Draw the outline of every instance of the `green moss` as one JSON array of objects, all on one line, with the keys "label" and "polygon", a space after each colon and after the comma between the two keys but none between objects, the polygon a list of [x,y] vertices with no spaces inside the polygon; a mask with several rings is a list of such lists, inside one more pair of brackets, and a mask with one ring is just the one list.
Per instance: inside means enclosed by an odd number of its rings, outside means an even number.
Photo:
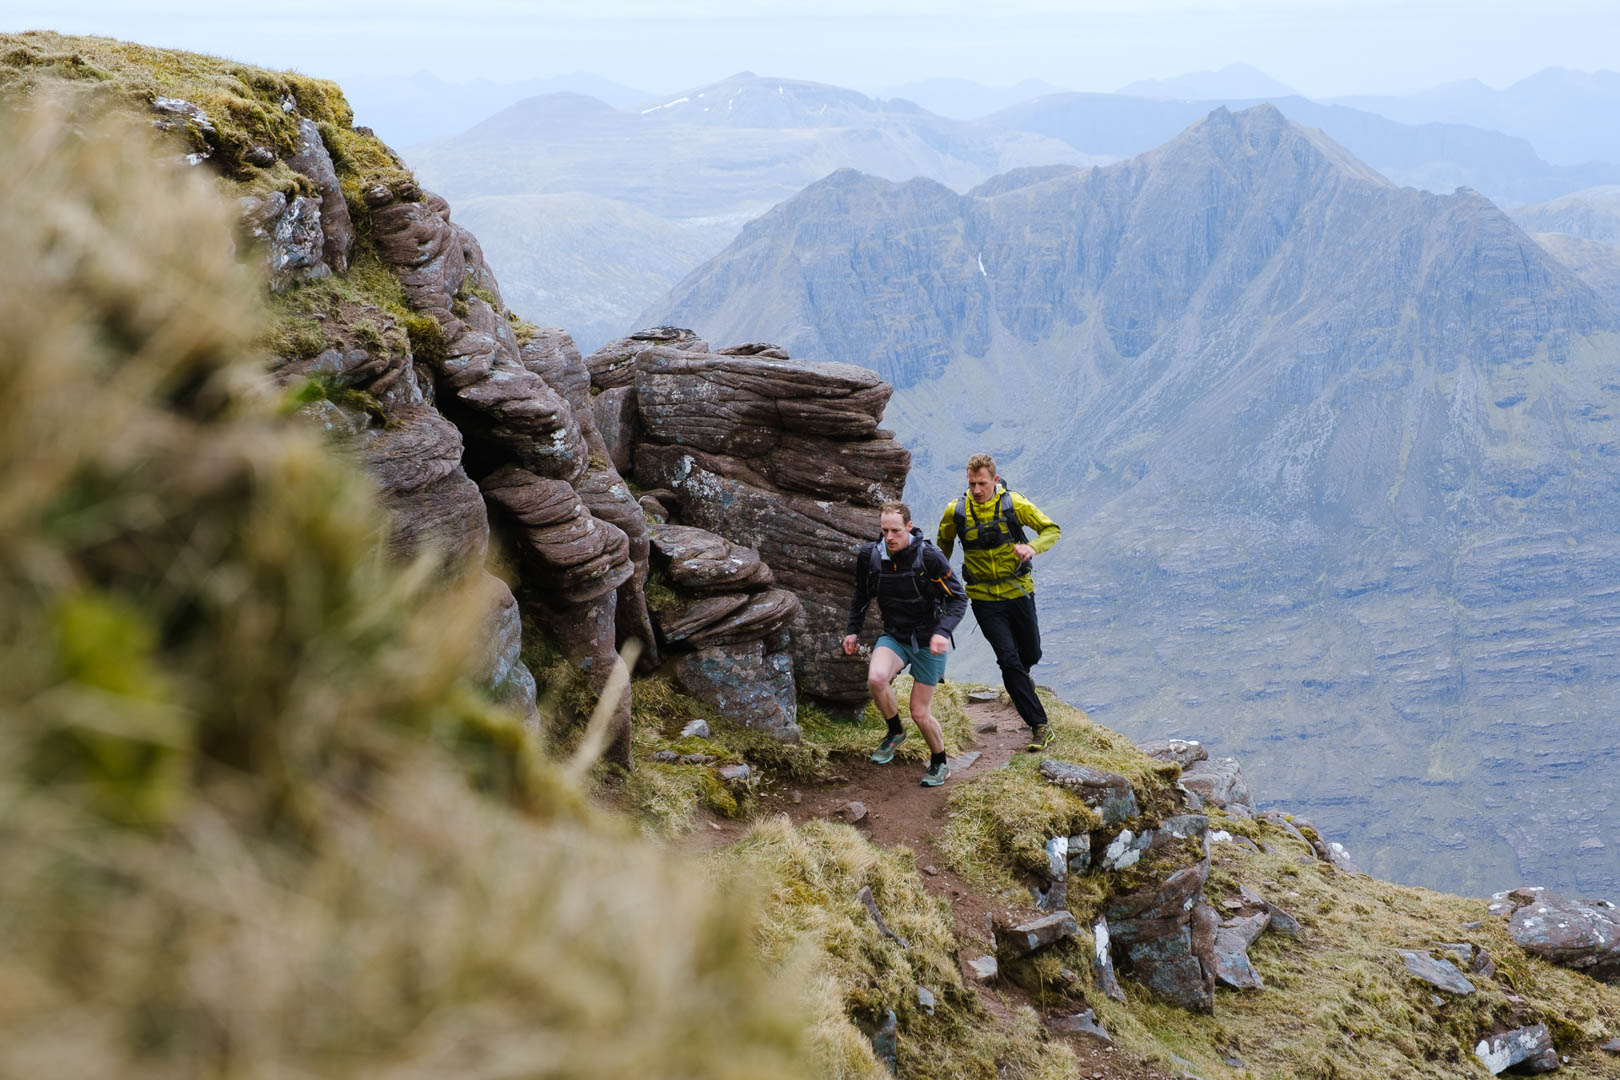
[{"label": "green moss", "polygon": [[433,316],[419,313],[411,313],[403,319],[415,360],[437,368],[448,359],[447,344],[443,328]]},{"label": "green moss", "polygon": [[291,389],[287,396],[288,408],[293,409],[316,400],[329,401],[350,413],[369,416],[376,420],[379,426],[386,426],[391,422],[387,412],[374,396],[364,391],[345,385],[340,378],[322,375],[306,379]]},{"label": "green moss", "polygon": [[318,355],[327,347],[328,339],[326,330],[322,323],[306,317],[295,316],[282,319],[271,326],[265,341],[266,348],[273,354],[290,359],[310,359]]}]

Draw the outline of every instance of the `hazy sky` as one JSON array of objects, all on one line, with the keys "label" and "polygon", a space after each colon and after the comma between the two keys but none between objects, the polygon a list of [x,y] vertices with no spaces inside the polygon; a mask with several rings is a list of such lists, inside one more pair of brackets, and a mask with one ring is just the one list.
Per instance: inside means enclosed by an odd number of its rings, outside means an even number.
[{"label": "hazy sky", "polygon": [[410,73],[424,68],[452,82],[484,77],[503,82],[589,71],[653,93],[699,85],[742,70],[835,83],[871,93],[933,75],[958,75],[1001,86],[1032,76],[1071,90],[1113,90],[1128,82],[1245,62],[1312,96],[1418,88],[1472,76],[1499,87],[1548,66],[1620,70],[1620,3],[1615,0],[1120,0],[1002,0],[995,16],[982,15],[983,0],[601,0],[589,3],[554,0],[280,0],[276,4],[174,0],[0,0],[0,29],[94,33],[223,55],[262,65],[339,78]]}]

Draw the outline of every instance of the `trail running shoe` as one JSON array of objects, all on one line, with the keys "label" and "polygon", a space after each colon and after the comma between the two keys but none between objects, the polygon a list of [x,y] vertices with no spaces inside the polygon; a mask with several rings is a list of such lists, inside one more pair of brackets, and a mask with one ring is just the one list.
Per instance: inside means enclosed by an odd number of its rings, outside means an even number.
[{"label": "trail running shoe", "polygon": [[876,752],[871,755],[870,760],[875,763],[884,764],[893,760],[895,749],[905,741],[907,736],[903,730],[898,733],[885,736]]},{"label": "trail running shoe", "polygon": [[1028,752],[1038,752],[1045,749],[1051,741],[1051,732],[1049,724],[1041,724],[1032,729],[1031,739],[1027,747]]},{"label": "trail running shoe", "polygon": [[933,787],[942,785],[949,776],[950,772],[948,764],[943,762],[932,766],[925,772],[920,781],[920,785]]}]

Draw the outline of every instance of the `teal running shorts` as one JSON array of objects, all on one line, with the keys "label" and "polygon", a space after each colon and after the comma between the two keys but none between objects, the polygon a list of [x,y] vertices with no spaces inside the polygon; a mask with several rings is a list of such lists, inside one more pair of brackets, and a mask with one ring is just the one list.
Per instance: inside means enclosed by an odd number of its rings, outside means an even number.
[{"label": "teal running shorts", "polygon": [[909,668],[916,683],[931,686],[935,685],[944,677],[948,652],[934,655],[925,644],[919,647],[906,644],[887,634],[882,634],[874,647],[886,648],[900,656]]}]

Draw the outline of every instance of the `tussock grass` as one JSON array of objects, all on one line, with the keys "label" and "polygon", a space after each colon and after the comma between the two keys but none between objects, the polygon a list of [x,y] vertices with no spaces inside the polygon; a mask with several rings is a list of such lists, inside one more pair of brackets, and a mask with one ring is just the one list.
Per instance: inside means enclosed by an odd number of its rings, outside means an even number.
[{"label": "tussock grass", "polygon": [[[998,1034],[958,975],[950,911],[943,901],[928,896],[910,852],[878,849],[848,825],[817,821],[795,828],[781,816],[758,823],[742,840],[714,858],[717,875],[747,874],[770,891],[759,941],[767,959],[798,970],[807,1007],[816,1018],[811,1041],[818,1076],[883,1078],[887,1074],[871,1055],[870,1036],[891,1009],[898,1019],[898,1059],[901,1076],[1043,1079],[1073,1075],[1074,1059],[1065,1046],[1048,1043],[1031,1014],[1023,1015],[1013,1032]],[[862,886],[869,887],[887,925],[909,945],[904,947],[881,933],[857,898]],[[917,986],[926,986],[937,998],[935,1015],[928,1017],[918,1005]]]},{"label": "tussock grass", "polygon": [[[1127,777],[1146,818],[1155,819],[1172,808],[1175,795],[1173,786],[1180,769],[1143,755],[1127,738],[1091,722],[1084,712],[1044,694],[1043,699],[1053,731],[1053,741],[1044,753],[1016,755],[1005,769],[954,790],[950,802],[951,817],[941,838],[941,848],[958,872],[986,889],[998,890],[1024,883],[1025,875],[1039,872],[1047,864],[1043,846],[1051,837],[1086,833],[1100,826],[1100,818],[1071,793],[1044,780],[1039,773],[1040,759],[1052,757]],[[1071,905],[1082,918],[1088,912],[1076,903],[1087,894],[1087,881],[1071,883]]]},{"label": "tussock grass", "polygon": [[280,415],[251,344],[263,323],[254,283],[232,258],[227,211],[210,184],[154,166],[154,147],[117,126],[61,121],[40,110],[0,116],[0,231],[9,242],[0,280],[0,453],[0,844],[0,1074],[150,1077],[195,1076],[806,1076],[809,1036],[789,974],[760,963],[761,902],[739,882],[720,887],[591,804],[511,718],[482,699],[471,679],[484,614],[474,584],[443,579],[430,557],[402,566],[386,554],[386,523],[369,481]]}]

